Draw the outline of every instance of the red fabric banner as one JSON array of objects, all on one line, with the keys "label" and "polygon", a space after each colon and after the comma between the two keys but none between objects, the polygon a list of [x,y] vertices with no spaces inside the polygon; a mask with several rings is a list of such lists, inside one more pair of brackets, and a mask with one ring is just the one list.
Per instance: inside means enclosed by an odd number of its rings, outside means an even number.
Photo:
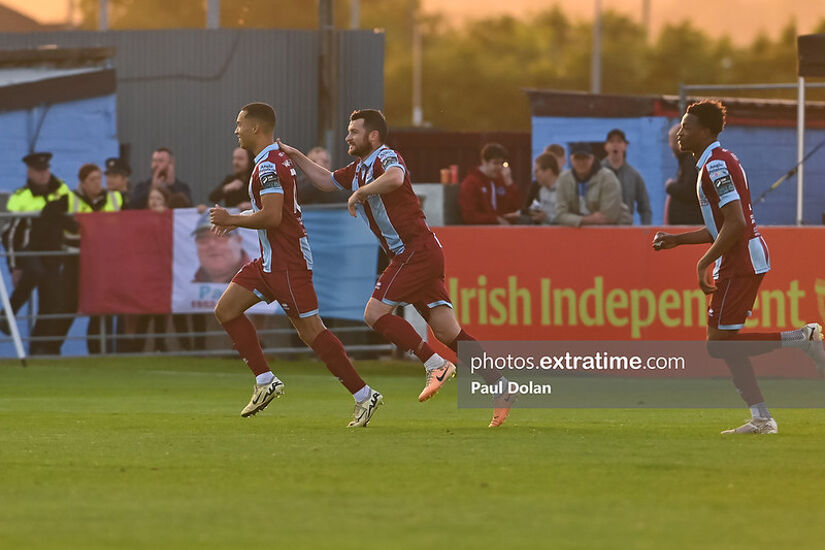
[{"label": "red fabric banner", "polygon": [[79,311],[85,314],[128,313],[168,313],[171,309],[173,230],[173,214],[171,210],[161,213],[145,210],[83,214],[75,216],[81,227]]}]

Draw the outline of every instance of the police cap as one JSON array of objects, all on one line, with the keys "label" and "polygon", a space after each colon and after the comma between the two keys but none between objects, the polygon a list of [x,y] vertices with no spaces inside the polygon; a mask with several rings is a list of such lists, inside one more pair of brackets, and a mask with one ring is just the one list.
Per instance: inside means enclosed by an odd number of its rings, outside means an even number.
[{"label": "police cap", "polygon": [[131,172],[129,165],[127,164],[125,160],[118,158],[108,158],[105,162],[105,173],[108,174],[110,173],[121,174],[125,176],[130,176]]},{"label": "police cap", "polygon": [[50,168],[50,160],[52,157],[52,153],[46,152],[36,152],[27,155],[22,158],[22,161],[28,166],[37,170],[44,170]]}]

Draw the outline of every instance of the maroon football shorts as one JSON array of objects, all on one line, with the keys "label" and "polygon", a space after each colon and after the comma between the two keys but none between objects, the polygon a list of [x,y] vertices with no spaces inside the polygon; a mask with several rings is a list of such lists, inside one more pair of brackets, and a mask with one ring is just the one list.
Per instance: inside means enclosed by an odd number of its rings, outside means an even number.
[{"label": "maroon football shorts", "polygon": [[232,281],[253,293],[268,304],[277,301],[287,315],[292,318],[305,318],[319,313],[317,299],[312,282],[312,270],[301,270],[264,272],[260,257],[244,265],[238,273],[233,277]]},{"label": "maroon football shorts", "polygon": [[407,249],[402,253],[394,257],[377,282],[372,297],[386,304],[394,306],[412,304],[426,320],[429,316],[429,311],[437,306],[444,305],[453,308],[445,287],[444,258],[442,250],[438,242],[432,237],[425,245]]},{"label": "maroon football shorts", "polygon": [[744,328],[746,318],[751,315],[754,302],[757,296],[758,290],[764,274],[744,276],[720,279],[715,282],[717,289],[713,294],[708,310],[708,326],[724,330],[736,330]]}]

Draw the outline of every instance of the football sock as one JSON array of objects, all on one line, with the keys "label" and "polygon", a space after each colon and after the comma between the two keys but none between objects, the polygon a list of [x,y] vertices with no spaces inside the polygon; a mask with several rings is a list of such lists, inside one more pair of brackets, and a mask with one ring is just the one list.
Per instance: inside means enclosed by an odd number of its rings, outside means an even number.
[{"label": "football sock", "polygon": [[750,406],[753,404],[764,403],[764,398],[760,389],[750,361],[747,357],[725,357],[724,361],[731,373],[733,383],[743,400]]},{"label": "football sock", "polygon": [[260,374],[256,376],[256,384],[260,385],[263,384],[269,384],[275,377],[271,371],[267,371],[267,372]]},{"label": "football sock", "polygon": [[780,333],[781,339],[782,347],[798,347],[806,342],[805,335],[801,329],[795,329],[797,330],[784,331]]},{"label": "football sock", "polygon": [[256,376],[264,373],[270,370],[265,360],[257,334],[254,326],[245,314],[221,324],[230,337],[236,350],[237,350],[244,361]]},{"label": "football sock", "polygon": [[[453,341],[445,344],[458,355],[458,350],[459,342],[466,341],[476,342],[477,340],[462,329]],[[491,384],[495,383],[503,377],[500,371],[496,370],[481,369],[480,374],[487,384]]]},{"label": "football sock", "polygon": [[355,401],[360,403],[367,399],[370,395],[371,389],[367,384],[365,386],[353,394]]},{"label": "football sock", "polygon": [[772,417],[765,403],[764,402],[760,402],[750,406],[750,410],[753,418],[762,418],[767,419]]},{"label": "football sock", "polygon": [[323,361],[330,372],[353,394],[363,389],[366,385],[355,369],[347,355],[344,347],[340,340],[329,330],[325,330],[316,337],[311,346],[319,358]]},{"label": "football sock", "polygon": [[[403,351],[412,351],[421,362],[426,364],[427,361],[433,357],[434,353],[432,349],[421,337],[409,323],[403,319],[391,313],[387,313],[376,321],[372,328],[387,340],[393,343]],[[439,356],[438,363],[434,368],[440,368],[443,364],[443,360]]]},{"label": "football sock", "polygon": [[445,361],[442,357],[435,353],[431,357],[424,362],[425,369],[428,371],[434,370],[440,368],[445,365]]}]

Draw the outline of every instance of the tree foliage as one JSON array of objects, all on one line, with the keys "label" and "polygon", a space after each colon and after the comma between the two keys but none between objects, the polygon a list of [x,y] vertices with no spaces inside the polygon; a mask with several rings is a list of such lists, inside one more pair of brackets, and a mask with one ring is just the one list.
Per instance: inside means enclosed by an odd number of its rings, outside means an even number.
[{"label": "tree foliage", "polygon": [[[457,130],[522,130],[530,128],[529,108],[524,88],[546,88],[587,91],[590,86],[593,28],[590,21],[570,19],[558,5],[525,18],[498,16],[469,21],[459,26],[450,24],[440,16],[421,14],[420,0],[361,0],[361,28],[382,28],[386,34],[385,69],[385,111],[394,126],[409,125],[412,120],[412,54],[413,24],[417,24],[423,40],[423,110],[426,121],[436,127]],[[657,36],[647,37],[640,23],[624,15],[607,10],[602,19],[602,92],[621,94],[677,94],[679,83],[701,84],[793,82],[796,78],[796,27],[790,20],[775,39],[761,33],[746,46],[735,46],[728,35],[712,35],[687,21],[665,26]],[[206,16],[206,0],[110,0],[110,27],[114,29],[189,28],[204,27]],[[221,26],[235,28],[318,28],[318,1],[270,0],[222,0],[221,5]],[[85,28],[94,28],[97,20],[97,0],[79,0]],[[348,1],[335,0],[335,21],[337,28],[346,28],[349,20]],[[743,95],[777,97],[777,92],[752,93]],[[825,18],[818,23],[815,32],[825,32]],[[822,91],[808,93],[811,99],[823,99]]]}]

